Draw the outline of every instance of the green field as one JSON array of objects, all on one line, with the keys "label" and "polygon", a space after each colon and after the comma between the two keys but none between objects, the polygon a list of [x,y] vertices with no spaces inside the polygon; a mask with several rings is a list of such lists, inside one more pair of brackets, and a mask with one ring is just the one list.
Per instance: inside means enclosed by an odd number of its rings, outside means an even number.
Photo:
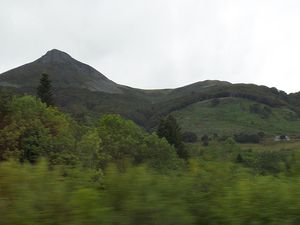
[{"label": "green field", "polygon": [[247,99],[235,98],[222,98],[217,106],[212,106],[212,101],[210,100],[198,102],[178,111],[173,112],[173,114],[176,118],[184,131],[190,131],[194,132],[199,136],[206,134],[231,135],[243,132],[250,133],[264,132],[270,136],[284,134],[296,136],[300,133],[300,120],[293,111],[285,107],[271,108],[271,113],[266,118],[261,115],[250,111],[251,106],[257,104],[262,108],[266,106]]},{"label": "green field", "polygon": [[250,149],[254,149],[258,151],[275,151],[286,150],[299,151],[300,149],[300,140],[286,141],[281,142],[277,142],[269,140],[268,140],[258,144],[240,144],[241,149],[245,150]]}]

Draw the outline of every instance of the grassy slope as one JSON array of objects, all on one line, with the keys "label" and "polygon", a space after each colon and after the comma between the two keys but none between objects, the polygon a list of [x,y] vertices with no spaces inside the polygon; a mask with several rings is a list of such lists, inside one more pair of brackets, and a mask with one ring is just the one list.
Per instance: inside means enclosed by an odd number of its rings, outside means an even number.
[{"label": "grassy slope", "polygon": [[252,149],[259,151],[278,151],[286,149],[296,151],[300,151],[300,141],[298,140],[287,141],[277,142],[269,140],[270,141],[265,141],[261,143],[257,144],[240,144],[240,146],[243,150]]},{"label": "grassy slope", "polygon": [[193,104],[181,110],[173,112],[173,115],[178,119],[179,123],[182,127],[183,131],[193,131],[199,135],[216,133],[220,135],[221,134],[230,135],[241,132],[257,132],[262,131],[270,135],[283,134],[296,134],[300,133],[300,119],[292,119],[294,112],[284,107],[280,108],[272,108],[272,114],[267,118],[263,118],[259,115],[249,111],[250,106],[257,102],[239,98],[222,98],[220,104],[214,107],[211,106],[211,100],[204,101]]}]

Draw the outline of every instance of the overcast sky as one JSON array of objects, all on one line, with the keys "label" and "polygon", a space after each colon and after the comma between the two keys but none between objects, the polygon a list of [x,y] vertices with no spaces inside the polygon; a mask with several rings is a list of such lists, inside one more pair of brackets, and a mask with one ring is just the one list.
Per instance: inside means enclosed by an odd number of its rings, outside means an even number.
[{"label": "overcast sky", "polygon": [[0,0],[0,73],[15,67],[35,60],[49,50],[55,48],[66,52],[75,58],[92,66],[104,74],[110,79],[118,83],[140,88],[162,88],[177,87],[198,81],[210,79],[226,80],[235,83],[253,83],[276,87],[289,92],[300,91],[300,0],[294,0],[25,0]]}]

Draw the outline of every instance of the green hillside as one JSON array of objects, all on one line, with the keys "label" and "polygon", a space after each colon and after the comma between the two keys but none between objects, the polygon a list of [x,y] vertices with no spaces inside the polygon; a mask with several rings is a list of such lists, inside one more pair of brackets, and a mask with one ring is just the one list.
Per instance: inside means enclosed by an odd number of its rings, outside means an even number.
[{"label": "green hillside", "polygon": [[[208,100],[195,103],[185,108],[172,113],[178,120],[184,131],[192,131],[199,135],[208,134],[219,134],[231,135],[243,132],[250,133],[254,133],[263,132],[270,135],[277,135],[284,134],[295,135],[300,133],[300,120],[295,112],[285,107],[272,108],[254,101],[238,98],[227,98],[219,99],[219,104],[214,106],[212,100]],[[262,112],[253,112],[253,107],[259,108]],[[264,107],[271,112],[264,113]]]},{"label": "green hillside", "polygon": [[[221,135],[232,134],[244,131],[251,132],[257,132],[262,131],[271,135],[284,133],[291,134],[298,134],[300,116],[299,93],[288,95],[284,92],[270,87],[251,84],[233,84],[225,81],[207,80],[173,89],[145,90],[129,87],[115,83],[93,68],[76,60],[66,53],[53,49],[35,61],[0,74],[0,88],[18,95],[28,94],[35,95],[38,82],[43,71],[48,73],[53,85],[55,104],[62,110],[72,115],[76,120],[86,124],[91,124],[101,115],[110,113],[118,114],[135,122],[148,130],[154,130],[161,119],[172,113],[177,117],[185,130],[192,131],[198,134],[209,134],[216,133]],[[262,108],[266,108],[270,111],[254,113],[249,110],[253,104],[257,104]],[[212,107],[210,102],[214,99],[220,99],[220,104]],[[268,113],[267,117],[264,113]]]}]

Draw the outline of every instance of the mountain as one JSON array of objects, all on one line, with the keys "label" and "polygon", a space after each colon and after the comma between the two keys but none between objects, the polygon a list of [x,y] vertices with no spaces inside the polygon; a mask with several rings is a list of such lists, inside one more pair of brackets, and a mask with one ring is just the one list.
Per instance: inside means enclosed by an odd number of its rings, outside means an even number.
[{"label": "mountain", "polygon": [[42,57],[31,63],[24,65],[1,74],[0,79],[0,86],[23,87],[35,87],[37,86],[42,73],[47,73],[52,81],[54,86],[58,88],[66,88],[70,87],[87,89],[91,91],[100,91],[110,93],[122,93],[122,92],[118,85],[93,68],[72,58],[71,56],[64,52],[54,49],[49,51]]},{"label": "mountain", "polygon": [[8,71],[0,75],[0,86],[4,89],[20,94],[26,93],[34,95],[42,73],[48,73],[55,89],[54,94],[55,101],[61,109],[72,114],[76,119],[89,123],[93,123],[94,119],[105,113],[117,113],[134,121],[149,130],[153,129],[164,116],[172,114],[177,118],[184,131],[193,131],[199,135],[216,133],[230,135],[241,132],[264,132],[271,135],[284,133],[297,135],[300,131],[300,94],[288,95],[284,92],[273,88],[251,84],[234,84],[224,81],[208,80],[174,89],[145,90],[128,87],[115,83],[93,68],[74,59],[65,52],[54,49],[33,62]]}]

